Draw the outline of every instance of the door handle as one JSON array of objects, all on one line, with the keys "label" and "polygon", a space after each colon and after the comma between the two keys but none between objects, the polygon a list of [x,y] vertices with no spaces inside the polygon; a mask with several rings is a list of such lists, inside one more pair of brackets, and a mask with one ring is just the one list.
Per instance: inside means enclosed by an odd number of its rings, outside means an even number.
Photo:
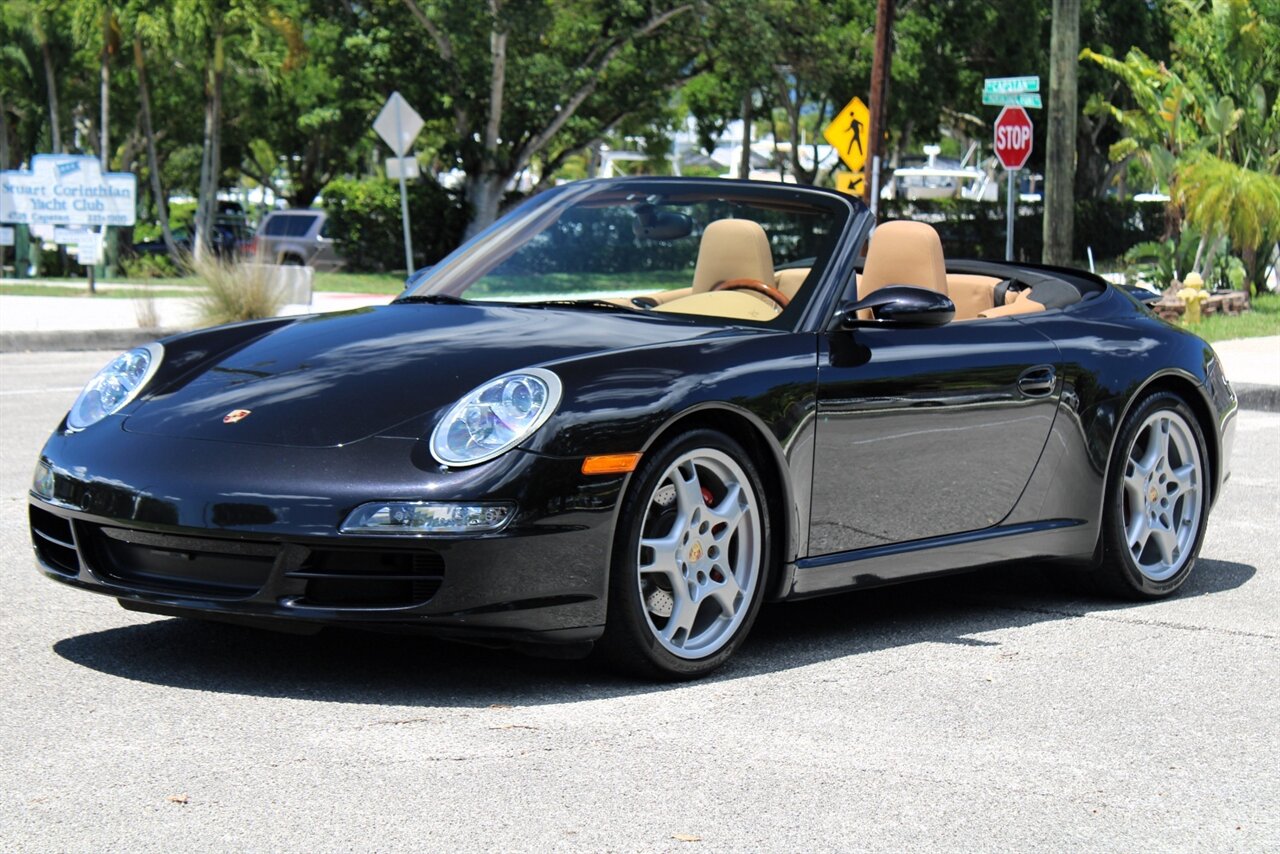
[{"label": "door handle", "polygon": [[1018,389],[1025,397],[1046,397],[1053,393],[1056,381],[1056,373],[1054,367],[1041,365],[1031,368],[1022,373],[1017,382]]}]

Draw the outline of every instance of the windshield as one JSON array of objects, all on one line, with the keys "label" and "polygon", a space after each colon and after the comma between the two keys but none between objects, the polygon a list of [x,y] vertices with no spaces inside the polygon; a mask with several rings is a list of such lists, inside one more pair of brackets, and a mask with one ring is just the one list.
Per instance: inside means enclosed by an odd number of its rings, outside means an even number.
[{"label": "windshield", "polygon": [[776,185],[754,185],[716,181],[630,181],[584,182],[560,187],[518,207],[483,234],[448,257],[402,299],[566,306],[692,315],[769,324],[786,315],[794,315],[811,294],[849,218],[852,205],[830,195]]}]

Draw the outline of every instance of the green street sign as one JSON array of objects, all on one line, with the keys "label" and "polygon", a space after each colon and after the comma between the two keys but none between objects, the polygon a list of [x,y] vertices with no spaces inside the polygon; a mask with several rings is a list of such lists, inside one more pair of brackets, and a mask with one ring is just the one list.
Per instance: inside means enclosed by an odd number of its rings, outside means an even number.
[{"label": "green street sign", "polygon": [[1039,109],[1043,107],[1040,94],[1026,94],[994,93],[983,91],[983,104],[987,105],[1002,106],[1012,105],[1026,108]]},{"label": "green street sign", "polygon": [[1023,76],[1019,77],[989,78],[984,79],[984,96],[988,94],[1010,94],[1031,93],[1040,92],[1040,78],[1036,76]]}]

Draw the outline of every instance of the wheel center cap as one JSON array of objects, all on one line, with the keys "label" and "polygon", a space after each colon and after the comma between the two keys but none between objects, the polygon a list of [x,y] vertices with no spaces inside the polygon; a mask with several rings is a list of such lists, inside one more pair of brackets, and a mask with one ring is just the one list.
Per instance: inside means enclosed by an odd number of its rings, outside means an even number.
[{"label": "wheel center cap", "polygon": [[696,562],[701,559],[703,551],[701,543],[695,541],[690,548],[688,554],[688,558],[690,562]]},{"label": "wheel center cap", "polygon": [[1149,491],[1148,494],[1149,501],[1152,503],[1156,503],[1158,496],[1158,491],[1156,487],[1152,486]]}]

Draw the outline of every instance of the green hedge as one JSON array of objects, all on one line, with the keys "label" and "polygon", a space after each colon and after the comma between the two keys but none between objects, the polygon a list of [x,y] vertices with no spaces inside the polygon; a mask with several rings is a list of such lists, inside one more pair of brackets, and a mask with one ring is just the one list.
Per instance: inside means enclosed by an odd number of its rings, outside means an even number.
[{"label": "green hedge", "polygon": [[[898,200],[882,202],[879,214],[880,220],[910,218],[934,223],[941,237],[947,257],[1000,259],[1004,257],[1006,232],[1005,204],[954,199],[908,201]],[[1120,259],[1129,248],[1141,242],[1159,239],[1166,225],[1164,204],[1102,199],[1084,199],[1075,203],[1073,258],[1085,260],[1090,246],[1096,262]],[[1018,260],[1039,263],[1042,250],[1043,204],[1019,203],[1015,226],[1015,254]]]},{"label": "green hedge", "polygon": [[[329,233],[337,242],[350,270],[357,271],[399,270],[404,262],[403,234],[398,181],[380,178],[359,179],[341,178],[330,182],[323,190],[323,205],[330,218]],[[468,209],[458,193],[448,190],[429,178],[424,177],[408,182],[408,203],[415,268],[435,263],[459,245],[468,220]]]}]

